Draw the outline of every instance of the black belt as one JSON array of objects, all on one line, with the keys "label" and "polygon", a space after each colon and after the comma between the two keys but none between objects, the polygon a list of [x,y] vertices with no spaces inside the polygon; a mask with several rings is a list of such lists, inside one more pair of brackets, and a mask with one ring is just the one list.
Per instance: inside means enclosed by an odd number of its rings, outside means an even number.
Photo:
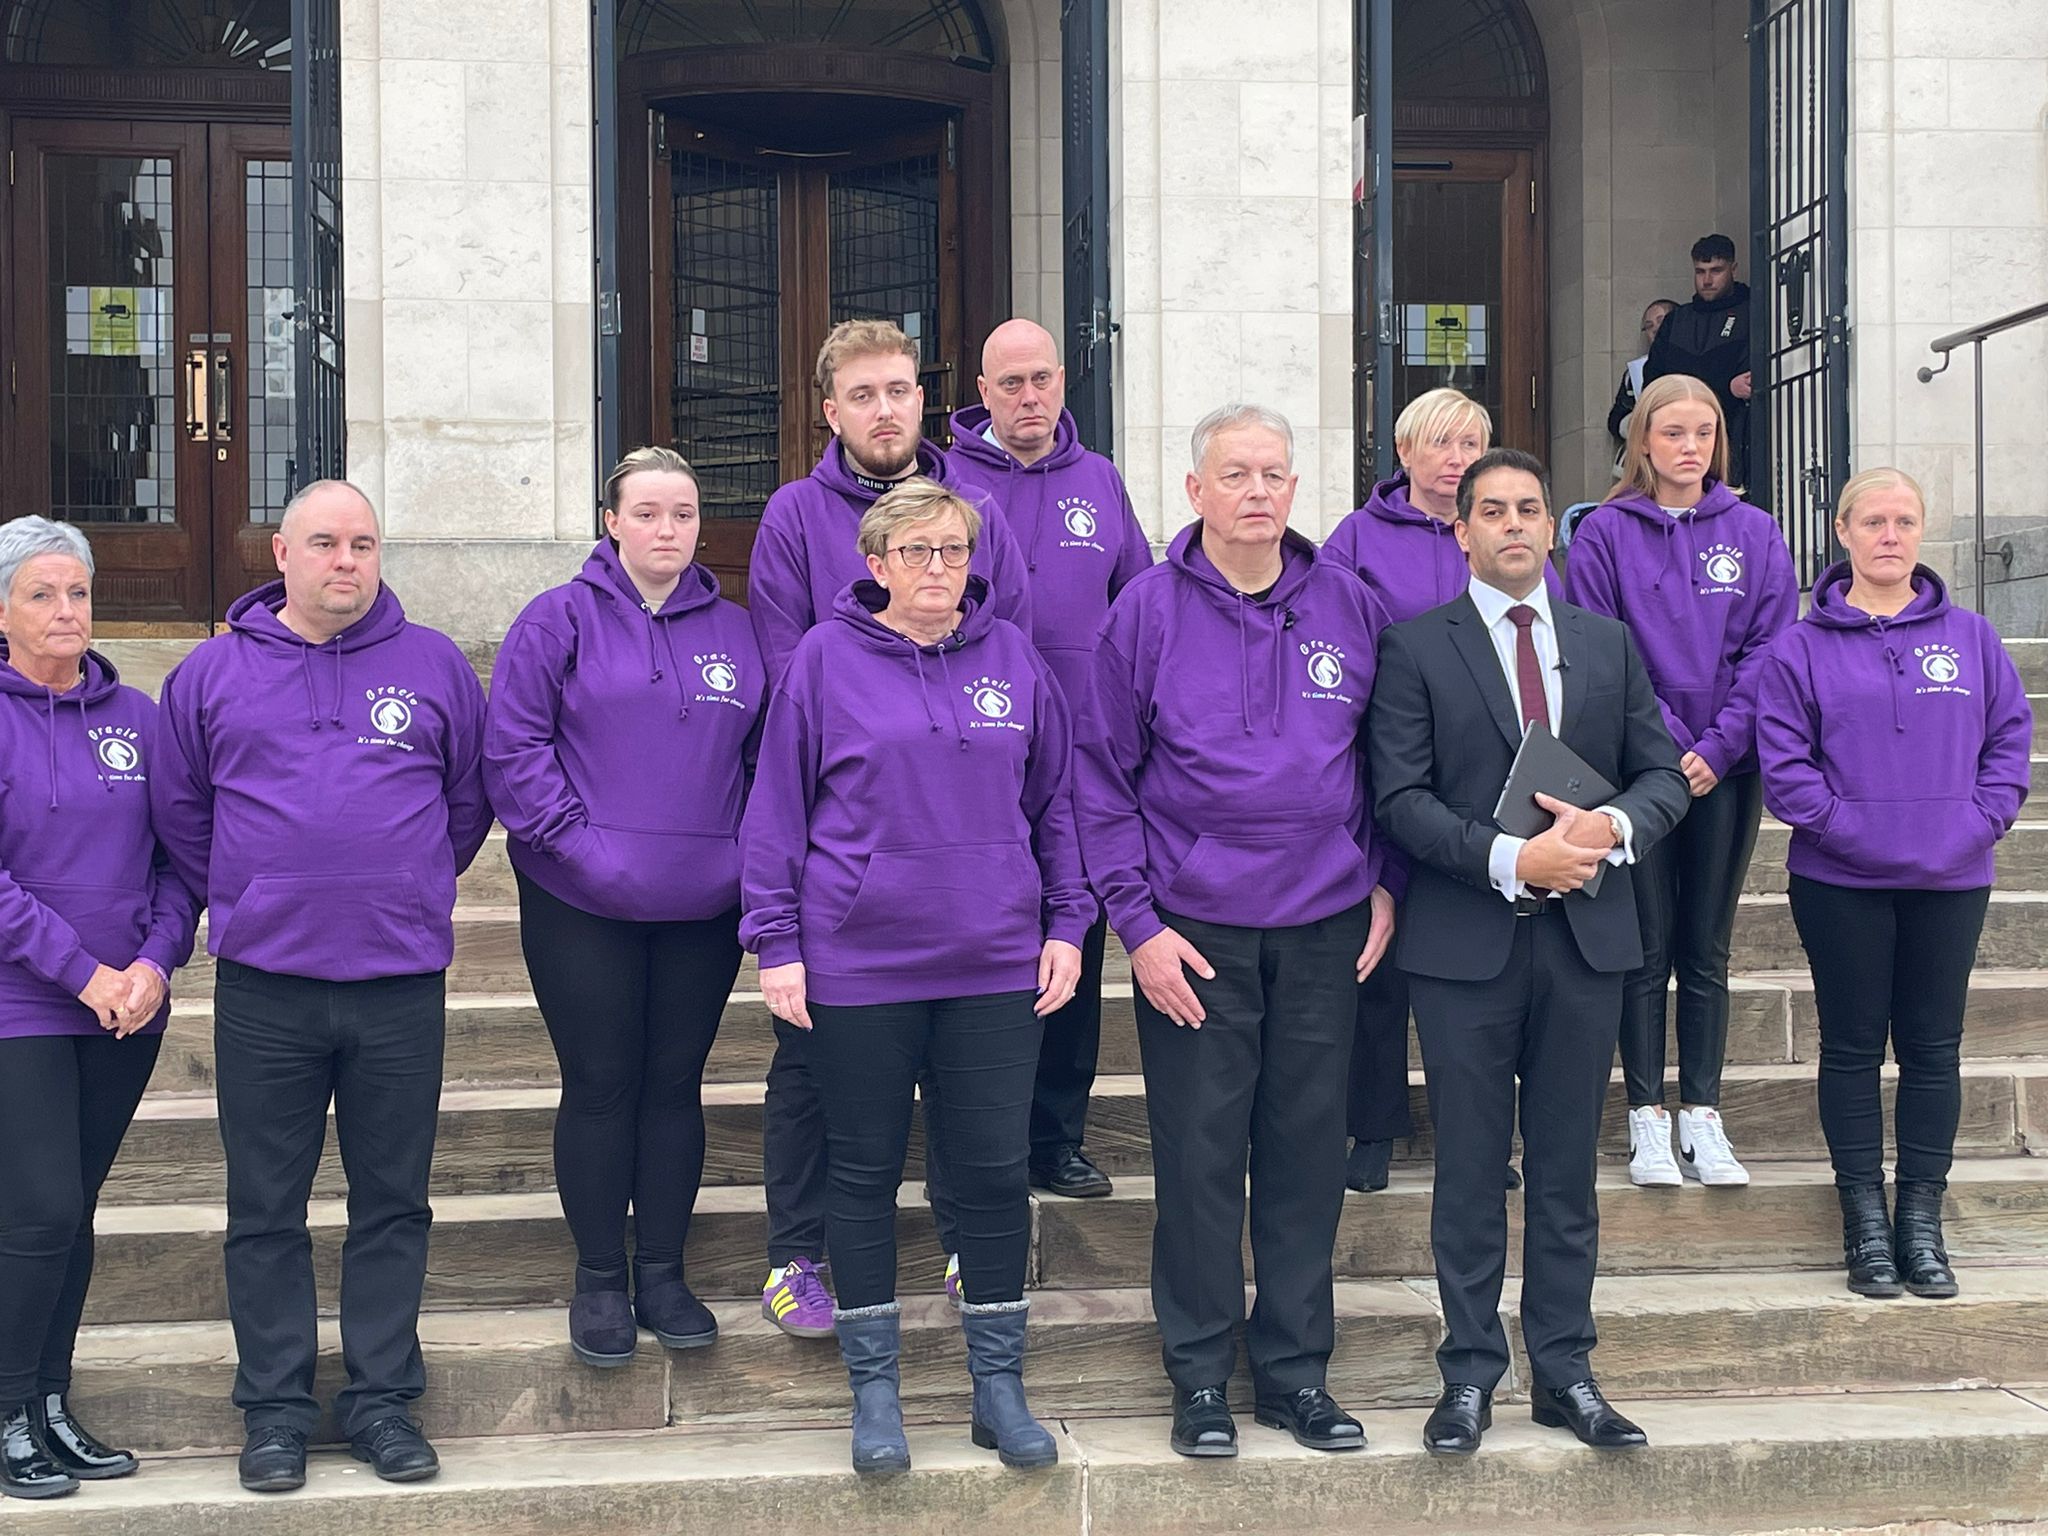
[{"label": "black belt", "polygon": [[1515,917],[1532,917],[1546,915],[1561,910],[1563,904],[1561,900],[1550,896],[1538,897],[1525,895],[1516,898],[1513,904]]}]

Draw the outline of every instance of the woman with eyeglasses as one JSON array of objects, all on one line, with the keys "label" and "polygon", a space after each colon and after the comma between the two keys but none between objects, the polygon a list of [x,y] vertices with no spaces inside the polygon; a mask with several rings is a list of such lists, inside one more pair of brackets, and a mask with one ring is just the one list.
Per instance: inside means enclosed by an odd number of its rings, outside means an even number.
[{"label": "woman with eyeglasses", "polygon": [[1082,877],[1071,803],[1069,714],[1050,672],[1023,631],[989,612],[987,583],[967,570],[982,524],[976,508],[941,485],[916,477],[881,495],[862,518],[857,542],[870,574],[841,593],[832,618],[799,641],[769,706],[757,778],[742,827],[743,942],[760,956],[762,992],[773,1015],[802,1030],[825,1113],[830,1170],[826,1233],[837,1283],[836,1331],[853,1393],[852,1465],[864,1475],[909,1468],[898,1394],[899,1317],[895,1220],[916,1084],[929,1070],[948,1108],[937,1129],[958,1215],[965,1334],[973,1383],[972,1439],[1013,1467],[1055,1463],[1057,1442],[1029,1413],[1021,1383],[1027,1304],[1022,1295],[1030,1228],[1027,1176],[1029,1116],[1044,1016],[1070,1001],[1080,976],[1082,941],[1096,913]]}]

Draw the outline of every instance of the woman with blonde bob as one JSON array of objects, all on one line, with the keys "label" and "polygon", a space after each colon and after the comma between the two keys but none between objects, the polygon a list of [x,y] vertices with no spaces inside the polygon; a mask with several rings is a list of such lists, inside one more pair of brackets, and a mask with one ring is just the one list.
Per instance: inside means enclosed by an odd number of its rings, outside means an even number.
[{"label": "woman with blonde bob", "polygon": [[853,1393],[852,1460],[857,1473],[887,1475],[910,1467],[898,1395],[900,1335],[895,1219],[916,1085],[929,1072],[947,1108],[934,1130],[956,1208],[975,1442],[1018,1468],[1055,1463],[1057,1442],[1028,1412],[1021,1381],[1028,1304],[1022,1295],[1030,1231],[1027,1167],[1030,1112],[1044,1016],[1071,1000],[1081,973],[1080,945],[1096,914],[1079,863],[1070,785],[1071,730],[1064,699],[1026,632],[990,611],[988,582],[969,571],[983,523],[974,506],[935,482],[915,477],[882,494],[862,516],[857,542],[869,575],[841,591],[832,616],[798,641],[769,706],[759,770],[742,827],[743,941],[760,956],[762,993],[773,1015],[808,1033],[807,1054],[824,1108],[830,1169],[826,1224],[837,1284],[836,1331]]},{"label": "woman with blonde bob", "polygon": [[[1944,1247],[1941,1212],[1961,1106],[1960,1052],[1969,982],[1994,877],[1994,845],[2009,831],[2029,790],[2032,716],[2017,669],[1987,619],[1951,605],[1941,579],[1916,561],[1926,521],[1921,488],[1902,471],[1880,467],[1857,475],[1842,489],[1834,528],[1848,556],[1818,578],[1809,614],[1778,640],[1763,671],[1757,729],[1766,804],[1793,829],[1788,856],[1791,908],[1811,969],[1820,1033],[1818,1100],[1842,1208],[1848,1289],[1867,1296],[1953,1297],[1959,1290]],[[1880,1073],[1888,1041],[1896,1061],[1896,1233],[1885,1201]]]},{"label": "woman with blonde bob", "polygon": [[[1566,588],[1570,602],[1627,623],[1647,668],[1695,798],[1677,829],[1647,853],[1635,880],[1645,960],[1625,981],[1620,1047],[1629,1106],[1632,1181],[1640,1187],[1677,1186],[1688,1176],[1712,1187],[1748,1184],[1718,1110],[1729,1013],[1727,974],[1736,909],[1760,823],[1762,796],[1755,756],[1756,691],[1768,647],[1797,617],[1798,587],[1788,551],[1773,518],[1728,489],[1729,443],[1723,411],[1709,386],[1690,376],[1670,375],[1647,384],[1631,420],[1619,481],[1580,526],[1569,552]],[[1680,1106],[1676,1139],[1665,1106],[1667,990],[1676,970]]]}]

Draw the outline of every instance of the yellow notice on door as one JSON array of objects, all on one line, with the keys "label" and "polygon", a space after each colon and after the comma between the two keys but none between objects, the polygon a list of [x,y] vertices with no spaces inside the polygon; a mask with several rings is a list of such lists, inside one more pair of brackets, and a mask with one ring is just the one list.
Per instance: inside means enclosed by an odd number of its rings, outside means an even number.
[{"label": "yellow notice on door", "polygon": [[1469,363],[1471,350],[1471,306],[1443,304],[1425,305],[1426,366],[1460,367]]},{"label": "yellow notice on door", "polygon": [[138,326],[139,305],[137,288],[129,287],[93,286],[88,289],[88,353],[95,356],[134,357],[141,354]]}]

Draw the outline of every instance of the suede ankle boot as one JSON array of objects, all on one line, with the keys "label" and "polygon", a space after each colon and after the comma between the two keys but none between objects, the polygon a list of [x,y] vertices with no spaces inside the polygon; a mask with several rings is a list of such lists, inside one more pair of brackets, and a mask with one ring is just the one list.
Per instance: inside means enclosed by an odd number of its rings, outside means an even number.
[{"label": "suede ankle boot", "polygon": [[895,1301],[871,1307],[834,1311],[835,1330],[853,1394],[852,1433],[852,1465],[858,1475],[885,1476],[908,1471],[911,1465],[899,1398],[900,1306]]},{"label": "suede ankle boot", "polygon": [[637,1334],[624,1269],[597,1271],[578,1264],[575,1279],[575,1294],[569,1309],[569,1328],[572,1350],[581,1361],[596,1368],[617,1368],[631,1362],[637,1347]]},{"label": "suede ankle boot", "polygon": [[719,1328],[711,1311],[693,1294],[684,1281],[681,1262],[643,1265],[636,1257],[634,1264],[634,1312],[640,1325],[653,1332],[664,1348],[683,1349],[705,1347],[715,1342]]},{"label": "suede ankle boot", "polygon": [[1027,1330],[1028,1301],[962,1305],[962,1321],[973,1383],[972,1440],[977,1447],[997,1450],[1002,1464],[1015,1468],[1040,1468],[1058,1462],[1057,1439],[1030,1414],[1021,1377]]}]

